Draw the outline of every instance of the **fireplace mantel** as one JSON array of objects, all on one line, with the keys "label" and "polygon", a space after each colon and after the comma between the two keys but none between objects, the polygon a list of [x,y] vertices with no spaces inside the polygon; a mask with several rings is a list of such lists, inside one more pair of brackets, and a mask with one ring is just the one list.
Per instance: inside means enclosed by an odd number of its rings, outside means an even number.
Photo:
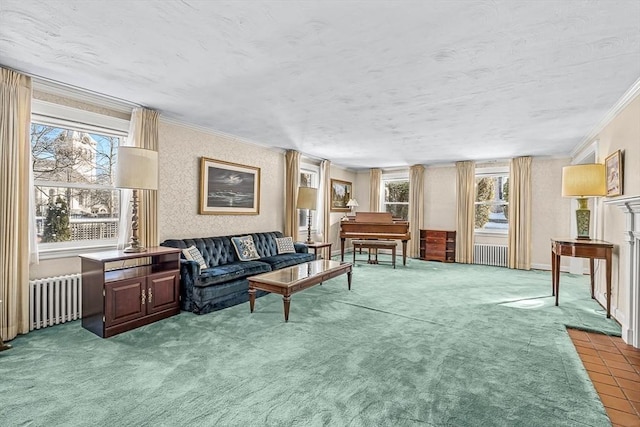
[{"label": "fireplace mantel", "polygon": [[624,212],[626,224],[624,234],[628,247],[627,256],[624,264],[628,267],[624,273],[624,283],[619,286],[628,285],[628,313],[626,325],[622,325],[622,337],[625,342],[637,348],[640,348],[640,196],[632,196],[630,197],[620,197],[604,201],[604,205],[616,206]]}]

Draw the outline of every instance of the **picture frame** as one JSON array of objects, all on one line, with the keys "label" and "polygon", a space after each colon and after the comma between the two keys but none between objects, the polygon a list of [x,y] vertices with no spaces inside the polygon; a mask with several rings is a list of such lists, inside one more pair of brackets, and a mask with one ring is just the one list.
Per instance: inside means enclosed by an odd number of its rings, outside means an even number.
[{"label": "picture frame", "polygon": [[336,179],[331,179],[330,183],[331,185],[331,201],[330,212],[349,212],[351,208],[347,206],[348,201],[353,197],[352,188],[352,182],[344,181]]},{"label": "picture frame", "polygon": [[203,157],[201,157],[200,166],[200,185],[199,214],[228,215],[259,215],[260,199],[260,168]]},{"label": "picture frame", "polygon": [[623,194],[623,171],[622,154],[621,150],[618,150],[606,157],[605,161],[607,197],[619,196]]}]

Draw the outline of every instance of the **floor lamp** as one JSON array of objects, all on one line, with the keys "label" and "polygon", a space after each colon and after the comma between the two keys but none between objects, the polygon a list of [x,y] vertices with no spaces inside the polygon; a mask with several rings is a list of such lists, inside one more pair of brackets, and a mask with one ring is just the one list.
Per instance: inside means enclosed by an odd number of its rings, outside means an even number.
[{"label": "floor lamp", "polygon": [[123,189],[132,189],[132,231],[129,244],[123,251],[128,253],[146,252],[146,248],[140,244],[138,233],[138,205],[139,201],[138,190],[157,190],[158,186],[158,152],[138,147],[122,146],[118,148],[117,166],[115,182],[115,187]]},{"label": "floor lamp", "polygon": [[316,210],[317,202],[317,189],[309,187],[299,187],[297,200],[296,207],[298,209],[307,209],[307,218],[308,222],[307,227],[307,241],[304,243],[311,244],[314,242],[311,239],[311,211]]},{"label": "floor lamp", "polygon": [[562,197],[577,197],[578,205],[576,211],[577,239],[586,240],[590,239],[589,231],[590,229],[590,211],[588,208],[587,197],[597,197],[606,195],[606,176],[604,164],[578,164],[564,167],[562,171]]}]

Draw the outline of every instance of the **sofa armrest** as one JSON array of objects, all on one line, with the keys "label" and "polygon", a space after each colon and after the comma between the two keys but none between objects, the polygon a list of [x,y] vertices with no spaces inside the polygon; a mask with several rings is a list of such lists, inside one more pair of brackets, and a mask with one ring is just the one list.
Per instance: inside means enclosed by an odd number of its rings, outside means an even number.
[{"label": "sofa armrest", "polygon": [[197,280],[197,279],[200,274],[200,266],[197,261],[181,259],[180,262],[180,271],[182,280],[184,284],[190,284],[193,286]]},{"label": "sofa armrest", "polygon": [[296,251],[296,253],[308,253],[308,248],[305,244],[301,243],[294,243],[294,247]]}]

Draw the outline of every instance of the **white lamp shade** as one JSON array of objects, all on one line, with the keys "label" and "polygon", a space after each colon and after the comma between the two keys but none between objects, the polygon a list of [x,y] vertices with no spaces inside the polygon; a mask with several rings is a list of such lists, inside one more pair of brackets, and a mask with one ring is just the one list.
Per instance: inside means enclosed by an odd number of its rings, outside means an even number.
[{"label": "white lamp shade", "polygon": [[602,196],[606,195],[606,185],[605,168],[604,164],[581,164],[564,167],[562,172],[562,197],[587,197]]},{"label": "white lamp shade", "polygon": [[299,209],[303,209],[316,210],[317,198],[317,189],[309,187],[299,187],[298,191],[298,195],[296,207]]},{"label": "white lamp shade", "polygon": [[351,207],[357,207],[359,206],[358,202],[354,199],[350,199],[347,203],[346,206]]},{"label": "white lamp shade", "polygon": [[115,187],[120,188],[154,190],[158,190],[158,152],[138,147],[122,146],[118,148],[118,152],[115,182]]}]

